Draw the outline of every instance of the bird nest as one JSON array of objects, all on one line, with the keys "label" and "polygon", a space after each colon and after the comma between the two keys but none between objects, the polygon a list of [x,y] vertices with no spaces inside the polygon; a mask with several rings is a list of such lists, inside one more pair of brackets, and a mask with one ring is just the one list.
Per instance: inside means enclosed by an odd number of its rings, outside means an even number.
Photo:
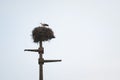
[{"label": "bird nest", "polygon": [[36,43],[40,41],[47,41],[53,39],[51,38],[55,38],[54,34],[52,30],[52,29],[45,27],[38,27],[34,28],[34,30],[32,32],[32,36],[35,43],[36,41]]}]

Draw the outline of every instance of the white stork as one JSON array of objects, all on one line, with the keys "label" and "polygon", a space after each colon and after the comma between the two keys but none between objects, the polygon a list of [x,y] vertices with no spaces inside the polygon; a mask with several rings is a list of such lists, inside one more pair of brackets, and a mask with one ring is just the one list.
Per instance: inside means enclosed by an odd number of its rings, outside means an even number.
[{"label": "white stork", "polygon": [[50,26],[48,24],[44,23],[40,23],[42,28],[43,27]]}]

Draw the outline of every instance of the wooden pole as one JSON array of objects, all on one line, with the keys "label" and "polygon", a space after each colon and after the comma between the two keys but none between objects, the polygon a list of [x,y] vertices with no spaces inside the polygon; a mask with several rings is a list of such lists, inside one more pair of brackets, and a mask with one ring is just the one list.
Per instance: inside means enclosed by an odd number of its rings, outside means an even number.
[{"label": "wooden pole", "polygon": [[42,46],[42,42],[41,40],[39,44],[40,44],[39,50],[38,48],[39,52],[38,51],[39,55],[39,62],[38,60],[39,64],[39,80],[43,80],[43,67],[44,61],[43,56],[44,50]]},{"label": "wooden pole", "polygon": [[62,60],[44,60],[43,56],[44,50],[44,48],[42,46],[42,41],[40,41],[39,44],[40,47],[37,49],[26,49],[23,51],[27,51],[38,52],[39,53],[39,57],[38,61],[39,67],[39,80],[43,80],[43,65],[44,63],[53,62],[60,62]]},{"label": "wooden pole", "polygon": [[43,64],[40,64],[40,69],[39,76],[39,80],[43,80]]}]

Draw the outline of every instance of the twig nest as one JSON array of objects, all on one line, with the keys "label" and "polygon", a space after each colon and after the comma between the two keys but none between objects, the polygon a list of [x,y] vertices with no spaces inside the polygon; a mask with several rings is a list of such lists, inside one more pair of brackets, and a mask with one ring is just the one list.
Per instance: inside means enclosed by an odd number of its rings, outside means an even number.
[{"label": "twig nest", "polygon": [[36,43],[40,41],[47,41],[53,39],[51,38],[55,38],[54,34],[52,30],[52,29],[45,27],[38,27],[34,28],[34,30],[32,32],[32,36],[35,43],[36,41]]}]

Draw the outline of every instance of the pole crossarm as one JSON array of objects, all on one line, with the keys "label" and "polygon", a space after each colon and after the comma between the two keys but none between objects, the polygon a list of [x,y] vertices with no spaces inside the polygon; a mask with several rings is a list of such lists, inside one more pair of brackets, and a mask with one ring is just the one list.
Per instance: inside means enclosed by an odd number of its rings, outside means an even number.
[{"label": "pole crossarm", "polygon": [[44,60],[43,58],[39,58],[38,60],[39,64],[42,64],[52,62],[61,62],[63,60]]},{"label": "pole crossarm", "polygon": [[35,52],[39,52],[39,49],[26,49],[23,51],[28,51]]},{"label": "pole crossarm", "polygon": [[52,62],[61,62],[63,60],[44,60],[45,63]]},{"label": "pole crossarm", "polygon": [[[63,60],[45,60],[42,58],[40,58],[39,61],[39,63],[43,63],[56,62],[61,62]],[[38,49],[26,49],[23,51],[27,51],[36,52],[40,52],[40,48]]]}]

